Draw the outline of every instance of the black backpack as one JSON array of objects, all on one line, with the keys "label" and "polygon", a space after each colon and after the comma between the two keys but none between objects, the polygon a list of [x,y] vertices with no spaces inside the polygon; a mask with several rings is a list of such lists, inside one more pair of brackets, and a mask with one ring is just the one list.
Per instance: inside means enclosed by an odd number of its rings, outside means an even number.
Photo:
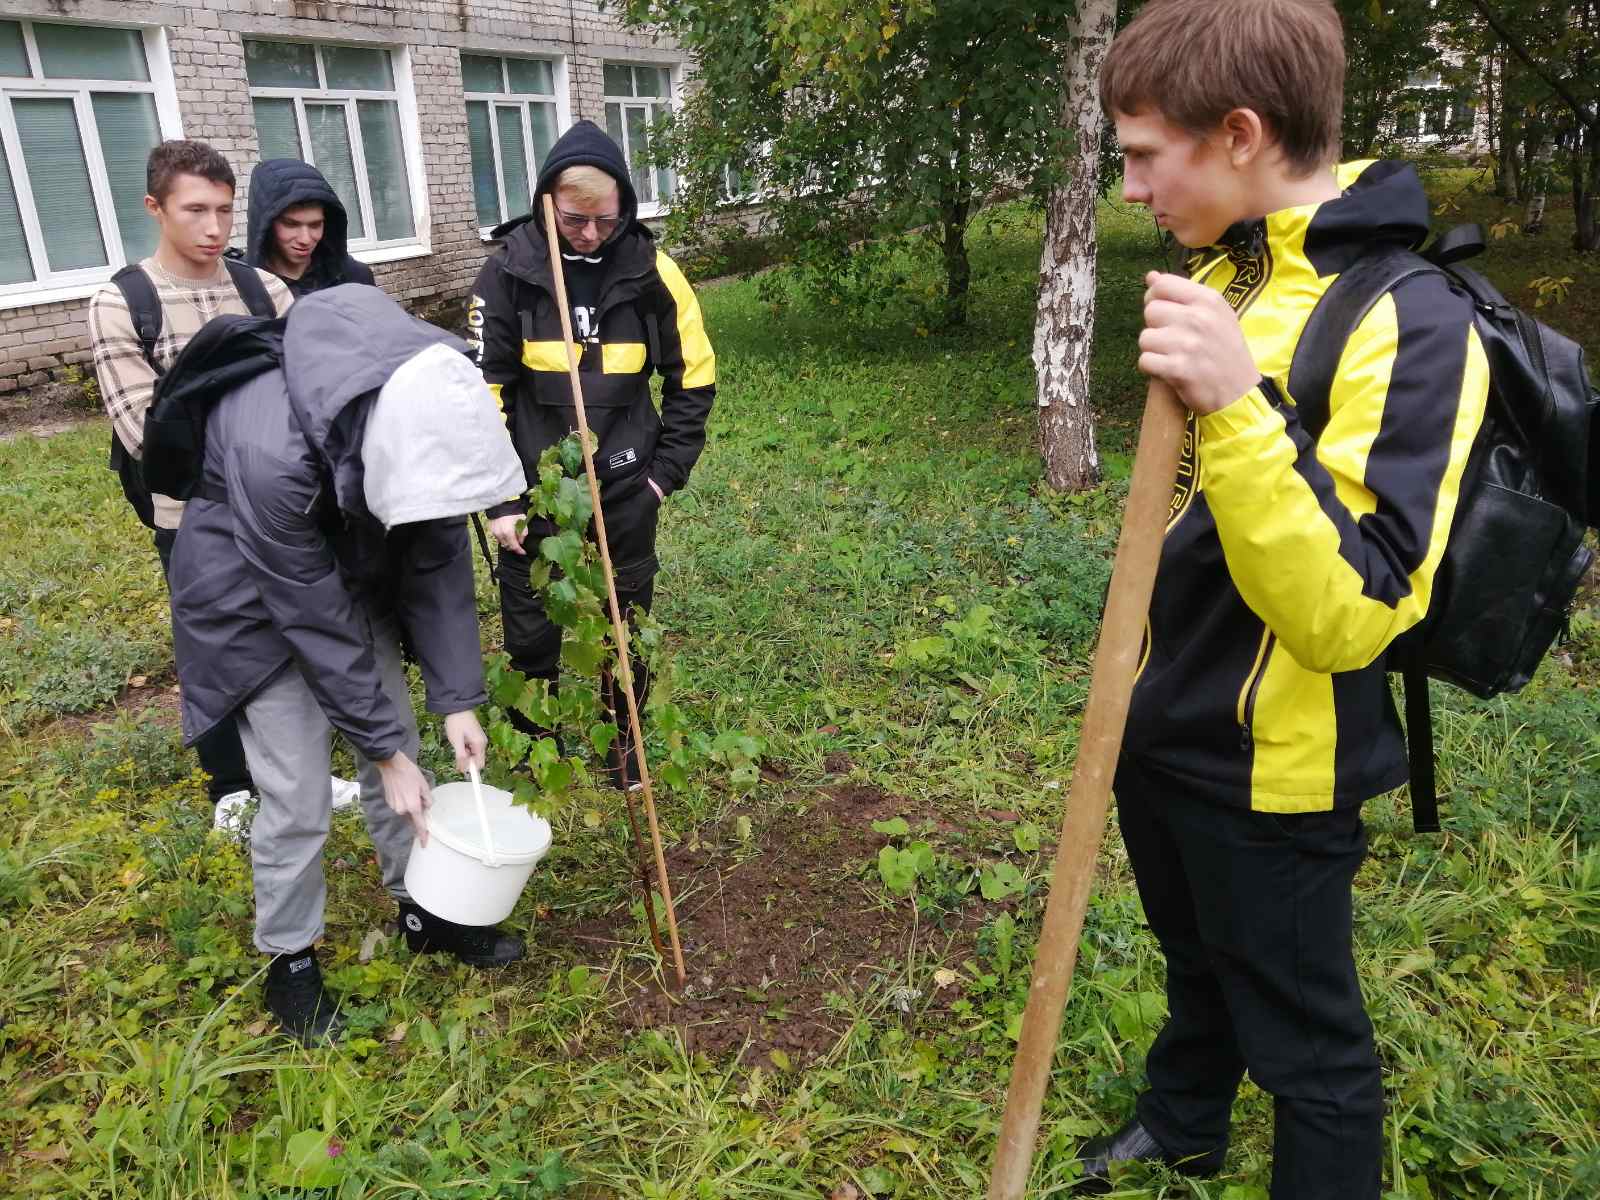
[{"label": "black backpack", "polygon": [[1385,655],[1386,666],[1403,677],[1414,823],[1419,833],[1439,830],[1428,679],[1441,679],[1485,698],[1522,689],[1556,639],[1563,635],[1578,586],[1595,557],[1584,543],[1585,527],[1600,525],[1600,394],[1589,379],[1581,347],[1510,304],[1483,276],[1457,264],[1485,249],[1481,225],[1449,229],[1421,254],[1393,244],[1374,249],[1340,274],[1318,303],[1306,325],[1289,383],[1301,423],[1315,440],[1327,424],[1330,388],[1346,342],[1379,298],[1414,276],[1440,273],[1475,305],[1476,327],[1488,360],[1490,387],[1484,420],[1467,465],[1454,518],[1423,622],[1396,639]]},{"label": "black backpack", "polygon": [[226,503],[226,492],[203,485],[206,421],[213,406],[236,387],[282,363],[285,319],[227,314],[210,319],[187,344],[157,383],[145,424],[144,452],[141,462],[143,482],[149,491],[185,501],[198,496]]},{"label": "black backpack", "polygon": [[[155,353],[163,325],[163,312],[154,283],[140,265],[132,263],[116,272],[110,281],[123,292],[135,332],[140,341],[144,357],[156,374],[158,389],[163,372]],[[124,494],[143,524],[154,529],[154,505],[140,462],[128,454],[119,437],[113,431],[108,465],[119,477]],[[225,256],[222,260],[236,289],[252,314],[263,319],[276,317],[276,309],[259,274],[241,259]],[[148,455],[149,428],[147,415],[145,442]],[[163,489],[157,488],[162,494],[173,495]],[[152,397],[151,411],[156,406]]]}]

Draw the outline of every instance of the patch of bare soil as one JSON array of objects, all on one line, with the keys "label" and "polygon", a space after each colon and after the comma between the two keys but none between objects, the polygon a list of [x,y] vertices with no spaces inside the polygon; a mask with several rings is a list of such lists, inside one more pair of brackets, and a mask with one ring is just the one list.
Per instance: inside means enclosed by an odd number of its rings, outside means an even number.
[{"label": "patch of bare soil", "polygon": [[18,395],[0,396],[0,441],[8,441],[24,435],[46,438],[71,429],[96,418],[95,414],[87,410],[80,395],[64,385],[54,385]]},{"label": "patch of bare soil", "polygon": [[[872,830],[871,822],[901,816],[915,828],[930,820],[943,832],[954,828],[925,806],[871,787],[840,784],[817,793],[794,793],[751,842],[741,840],[733,823],[699,829],[667,854],[689,982],[682,999],[669,999],[648,979],[628,980],[619,1020],[630,1029],[680,1025],[694,1050],[719,1059],[735,1054],[745,1064],[766,1064],[772,1050],[782,1051],[796,1067],[827,1053],[850,1024],[856,1008],[847,997],[895,983],[908,959],[932,954],[940,967],[956,967],[970,957],[979,926],[1009,904],[989,904],[972,894],[958,911],[933,922],[916,916],[911,900],[901,897],[888,904],[871,865],[889,838]],[[542,924],[538,937],[547,944],[568,943],[580,953],[633,936],[634,918],[625,906],[613,912],[563,927],[559,920]],[[920,995],[902,997],[908,1005],[931,1003],[936,1011],[956,998],[957,989],[936,990],[922,980]]]},{"label": "patch of bare soil", "polygon": [[62,717],[38,727],[30,736],[46,739],[67,736],[84,736],[96,725],[112,719],[119,712],[139,713],[162,724],[177,726],[181,719],[181,701],[177,684],[171,676],[142,676],[136,676],[125,686],[112,705],[84,713]]}]

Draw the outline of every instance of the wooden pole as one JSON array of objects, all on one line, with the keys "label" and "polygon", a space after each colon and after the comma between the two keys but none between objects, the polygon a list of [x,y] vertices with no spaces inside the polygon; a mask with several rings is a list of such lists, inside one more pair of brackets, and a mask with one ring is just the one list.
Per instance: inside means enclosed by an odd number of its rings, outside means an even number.
[{"label": "wooden pole", "polygon": [[[655,861],[656,874],[666,912],[669,937],[678,987],[681,991],[687,981],[672,895],[655,806],[636,696],[634,692],[628,629],[618,599],[591,446],[560,253],[553,198],[548,192],[544,197],[544,216],[558,311],[566,347],[572,393],[591,500],[618,656],[617,672],[626,696],[627,711]],[[632,796],[624,792],[631,814]]]},{"label": "wooden pole", "polygon": [[1185,412],[1169,386],[1153,380],[1149,388],[1118,548],[1083,720],[1074,772],[990,1183],[989,1200],[1022,1200],[1030,1171],[1038,1125],[1108,813],[1111,786],[1122,740],[1185,432]]}]

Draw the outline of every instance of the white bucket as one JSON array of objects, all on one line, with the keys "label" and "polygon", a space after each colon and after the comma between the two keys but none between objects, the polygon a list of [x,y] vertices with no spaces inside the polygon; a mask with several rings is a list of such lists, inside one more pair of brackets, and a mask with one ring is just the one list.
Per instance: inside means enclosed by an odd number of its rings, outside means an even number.
[{"label": "white bucket", "polygon": [[474,765],[471,782],[446,783],[434,789],[427,817],[429,840],[426,847],[414,840],[404,880],[411,899],[431,914],[462,925],[491,926],[509,916],[535,866],[549,850],[553,836],[549,823],[515,804],[509,791],[481,785]]}]

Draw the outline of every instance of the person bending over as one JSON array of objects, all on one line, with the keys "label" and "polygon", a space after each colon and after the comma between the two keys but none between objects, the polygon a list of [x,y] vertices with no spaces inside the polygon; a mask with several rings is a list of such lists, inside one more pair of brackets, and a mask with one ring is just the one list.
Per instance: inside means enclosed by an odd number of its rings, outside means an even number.
[{"label": "person bending over", "polygon": [[338,1034],[337,1000],[324,987],[314,945],[325,934],[322,847],[330,826],[325,780],[334,728],[357,750],[363,809],[382,873],[412,950],[444,950],[475,966],[500,965],[522,957],[523,942],[496,929],[453,925],[414,905],[403,886],[414,831],[423,838],[431,784],[417,765],[418,730],[403,666],[402,646],[420,667],[429,711],[440,714],[459,769],[484,761],[486,740],[473,710],[486,699],[465,515],[527,483],[486,388],[458,338],[412,317],[376,288],[349,283],[297,301],[280,333],[272,322],[216,323],[198,338],[185,362],[198,372],[239,357],[244,333],[262,341],[258,372],[217,401],[206,422],[203,480],[178,533],[172,561],[172,605],[185,737],[192,742],[226,719],[235,719],[262,802],[250,838],[255,897],[255,946],[270,957],[265,1002],[287,1032],[306,1043]]}]

